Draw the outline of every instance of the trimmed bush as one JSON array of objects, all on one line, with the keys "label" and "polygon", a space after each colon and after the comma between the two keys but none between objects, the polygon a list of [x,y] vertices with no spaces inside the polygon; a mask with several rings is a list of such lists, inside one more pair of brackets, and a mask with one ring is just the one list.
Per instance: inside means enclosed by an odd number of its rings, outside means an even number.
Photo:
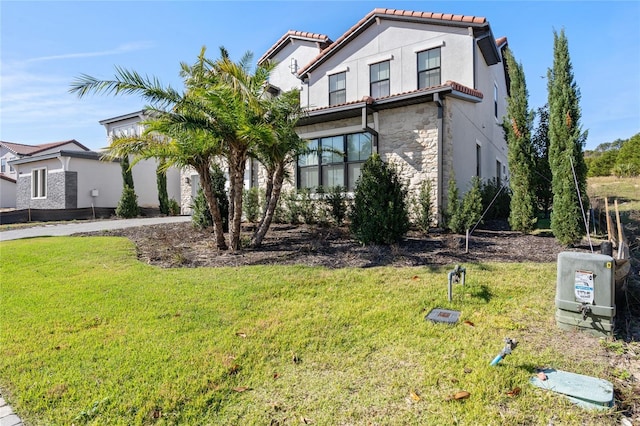
[{"label": "trimmed bush", "polygon": [[134,189],[126,185],[123,190],[122,195],[120,199],[117,207],[115,211],[116,216],[123,218],[133,218],[139,216],[139,207],[137,201],[137,196],[135,193]]},{"label": "trimmed bush", "polygon": [[364,244],[390,244],[399,242],[409,229],[409,217],[406,202],[407,189],[401,182],[397,171],[395,167],[385,164],[378,154],[373,154],[364,164],[356,186],[353,207],[350,213],[351,231],[357,240]]}]

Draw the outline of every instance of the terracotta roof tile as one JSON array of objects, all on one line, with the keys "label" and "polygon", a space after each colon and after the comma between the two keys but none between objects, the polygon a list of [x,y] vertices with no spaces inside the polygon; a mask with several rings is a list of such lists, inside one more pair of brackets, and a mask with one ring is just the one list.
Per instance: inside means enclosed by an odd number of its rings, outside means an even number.
[{"label": "terracotta roof tile", "polygon": [[[307,71],[320,60],[334,50],[353,34],[366,24],[370,23],[375,17],[397,17],[427,19],[475,24],[480,25],[488,24],[486,18],[474,16],[448,14],[427,12],[422,12],[394,9],[376,8],[361,19],[336,40],[318,54],[310,63],[306,65],[299,71],[299,75],[303,75]],[[263,58],[267,57],[266,53]]]},{"label": "terracotta roof tile", "polygon": [[320,45],[320,49],[322,49],[329,45],[332,41],[328,36],[321,34],[301,31],[289,30],[289,31],[282,36],[282,37],[267,50],[258,61],[259,64],[264,61],[274,53],[282,48],[288,40],[294,38],[317,41]]},{"label": "terracotta roof tile", "polygon": [[361,100],[351,101],[339,104],[315,108],[308,110],[311,112],[326,110],[333,108],[342,107],[352,105],[360,104],[364,102],[368,105],[375,104],[376,101],[392,99],[397,97],[424,92],[450,88],[451,90],[463,93],[467,95],[473,96],[479,99],[483,99],[483,93],[475,89],[470,88],[454,81],[448,81],[443,84],[399,93],[377,98],[373,98],[369,96],[364,96]]}]

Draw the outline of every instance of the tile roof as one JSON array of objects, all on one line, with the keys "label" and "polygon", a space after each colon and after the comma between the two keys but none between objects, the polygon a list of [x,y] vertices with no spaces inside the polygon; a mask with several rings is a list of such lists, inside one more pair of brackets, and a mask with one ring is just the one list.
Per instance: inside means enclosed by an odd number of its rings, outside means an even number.
[{"label": "tile roof", "polygon": [[420,20],[437,21],[444,24],[467,24],[481,26],[488,26],[488,22],[485,17],[481,17],[466,15],[457,15],[444,13],[422,12],[395,9],[377,8],[370,12],[325,49],[308,64],[301,69],[298,74],[301,76],[321,60],[338,48],[342,43],[360,30],[371,24],[377,18],[382,17],[392,19],[398,19],[409,20],[416,19]]},{"label": "tile roof", "polygon": [[326,48],[333,41],[326,35],[308,32],[289,30],[258,60],[258,64],[262,63],[272,55],[281,49],[292,39],[298,39],[310,41],[314,41],[319,43],[319,50]]},{"label": "tile roof", "polygon": [[46,150],[62,146],[69,143],[73,143],[87,151],[90,150],[74,139],[71,140],[48,143],[36,145],[30,145],[15,143],[10,142],[0,141],[0,144],[4,146],[8,149],[16,154],[24,156],[30,156]]}]

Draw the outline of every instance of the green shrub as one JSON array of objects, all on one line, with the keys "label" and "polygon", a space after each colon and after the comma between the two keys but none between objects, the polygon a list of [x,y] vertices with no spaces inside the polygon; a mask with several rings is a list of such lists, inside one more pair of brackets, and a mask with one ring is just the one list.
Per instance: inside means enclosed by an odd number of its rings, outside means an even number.
[{"label": "green shrub", "polygon": [[373,154],[364,164],[356,186],[353,205],[350,213],[351,225],[351,231],[361,244],[390,244],[398,242],[406,233],[409,228],[409,220],[408,209],[405,201],[407,192],[406,188],[400,180],[399,175],[395,167],[385,164],[378,154]]},{"label": "green shrub", "polygon": [[251,187],[243,192],[243,212],[247,221],[253,223],[257,222],[260,217],[261,212],[260,197],[260,192],[259,188],[255,187]]},{"label": "green shrub", "polygon": [[[212,187],[213,192],[217,200],[223,223],[223,231],[227,233],[229,222],[229,202],[227,194],[225,190],[226,179],[222,170],[218,165],[213,165],[211,169]],[[202,188],[200,188],[191,206],[193,210],[192,223],[196,228],[203,229],[213,226],[213,219]]]},{"label": "green shrub", "polygon": [[477,177],[473,177],[470,190],[464,195],[462,202],[457,202],[458,208],[452,214],[448,228],[453,232],[461,234],[472,228],[481,218],[483,210],[482,203],[482,199],[480,187],[480,179]]},{"label": "green shrub", "polygon": [[299,207],[299,211],[303,221],[306,224],[312,224],[317,222],[315,200],[312,199],[310,189],[304,188],[299,190],[297,196],[297,200]]},{"label": "green shrub", "polygon": [[452,170],[448,184],[447,191],[447,204],[442,213],[444,225],[446,229],[452,230],[452,221],[455,215],[458,211],[460,206],[459,192],[455,178],[455,175]]},{"label": "green shrub", "polygon": [[510,214],[511,192],[507,185],[507,187],[502,188],[503,183],[496,178],[493,178],[482,184],[481,188],[482,210],[487,212],[485,216],[486,219],[508,219]]},{"label": "green shrub", "polygon": [[433,186],[431,180],[426,180],[421,183],[419,191],[416,198],[413,200],[415,219],[415,223],[418,228],[424,232],[428,233],[433,221],[433,207],[432,192]]},{"label": "green shrub", "polygon": [[191,205],[192,213],[191,221],[194,227],[198,229],[205,229],[213,226],[213,221],[212,216],[205,197],[203,189],[199,188],[198,192]]},{"label": "green shrub", "polygon": [[339,226],[343,223],[347,215],[348,207],[346,193],[346,187],[340,186],[336,186],[330,187],[326,193],[320,185],[317,190],[317,192],[320,196],[320,198],[326,207],[329,214],[334,223]]},{"label": "green shrub", "polygon": [[168,205],[168,214],[171,216],[177,216],[181,214],[181,211],[180,204],[173,198],[169,200]]},{"label": "green shrub", "polygon": [[137,201],[137,196],[134,189],[126,185],[123,190],[122,194],[115,212],[118,217],[125,218],[133,218],[139,216],[139,207]]}]

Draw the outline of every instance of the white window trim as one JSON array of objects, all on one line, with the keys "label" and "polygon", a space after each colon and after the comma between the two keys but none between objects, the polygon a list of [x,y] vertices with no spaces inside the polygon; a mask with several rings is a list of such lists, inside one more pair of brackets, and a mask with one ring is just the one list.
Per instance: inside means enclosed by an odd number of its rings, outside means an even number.
[{"label": "white window trim", "polygon": [[326,73],[327,77],[328,77],[332,76],[336,74],[345,73],[349,71],[349,67],[348,66],[344,66],[344,67],[337,68],[330,71]]},{"label": "white window trim", "polygon": [[[32,169],[31,174],[31,199],[46,199],[47,197],[48,181],[47,183],[48,178],[47,167],[39,168]],[[36,196],[36,186],[40,189],[40,182],[41,176],[36,183],[35,175],[44,176],[44,194],[40,194],[39,189]],[[41,174],[37,172],[43,173]]]},{"label": "white window trim", "polygon": [[419,48],[414,48],[413,53],[415,54],[420,53],[424,51],[431,50],[437,48],[445,47],[446,45],[445,41],[444,40],[436,44],[432,44],[420,46]]},{"label": "white window trim", "polygon": [[366,63],[368,66],[383,62],[390,61],[394,60],[394,56],[393,54],[389,54],[387,55],[378,57],[368,60]]}]

